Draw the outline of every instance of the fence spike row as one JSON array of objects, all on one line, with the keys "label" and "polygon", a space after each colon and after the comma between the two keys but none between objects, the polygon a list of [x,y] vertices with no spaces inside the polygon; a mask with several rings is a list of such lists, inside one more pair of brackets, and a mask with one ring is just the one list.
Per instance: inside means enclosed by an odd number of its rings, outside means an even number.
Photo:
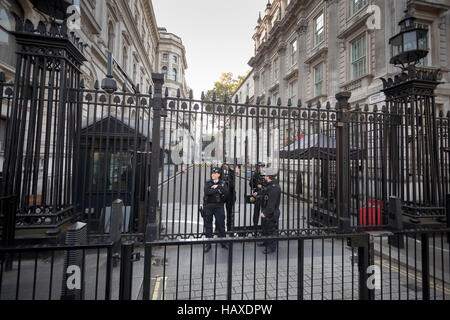
[{"label": "fence spike row", "polygon": [[331,109],[331,105],[329,101],[328,101],[326,105],[326,110],[330,110]]},{"label": "fence spike row", "polygon": [[297,103],[297,107],[301,108],[302,106],[302,100],[300,99],[298,99]]},{"label": "fence spike row", "polygon": [[32,22],[28,19],[25,20],[24,31],[27,32],[33,33],[35,30],[34,31],[34,26]]},{"label": "fence spike row", "polygon": [[179,87],[177,90],[177,98],[180,98],[181,96],[181,91]]},{"label": "fence spike row", "polygon": [[262,99],[258,96],[256,100],[256,105],[260,105],[260,99]]},{"label": "fence spike row", "polygon": [[193,98],[193,90],[190,90],[189,93],[189,99],[192,100]]},{"label": "fence spike row", "polygon": [[99,82],[97,79],[94,84],[94,88],[95,90],[99,90],[100,86],[99,87]]},{"label": "fence spike row", "polygon": [[140,93],[140,86],[138,83],[135,88],[136,93]]},{"label": "fence spike row", "polygon": [[203,91],[202,90],[201,96],[201,100],[204,101],[205,99],[205,95]]},{"label": "fence spike row", "polygon": [[250,104],[250,99],[248,95],[247,94],[245,104]]},{"label": "fence spike row", "polygon": [[227,103],[228,101],[228,95],[225,94],[224,97],[224,102]]},{"label": "fence spike row", "polygon": [[369,105],[367,104],[365,104],[364,108],[364,112],[368,112],[369,110]]},{"label": "fence spike row", "polygon": [[216,93],[214,92],[212,97],[212,101],[216,101]]},{"label": "fence spike row", "polygon": [[444,115],[443,110],[440,110],[439,115],[439,117],[443,118]]},{"label": "fence spike row", "polygon": [[278,98],[277,103],[278,106],[281,106],[282,103],[281,98]]},{"label": "fence spike row", "polygon": [[321,109],[321,103],[319,100],[317,103],[317,109]]},{"label": "fence spike row", "polygon": [[360,106],[358,102],[355,106],[355,111],[360,111]]},{"label": "fence spike row", "polygon": [[85,87],[85,83],[84,79],[81,79],[80,82],[79,87],[82,89],[86,88]]},{"label": "fence spike row", "polygon": [[448,111],[447,114],[447,118],[450,118],[450,111]]},{"label": "fence spike row", "polygon": [[41,21],[38,23],[38,27],[37,29],[38,33],[42,35],[46,35],[47,31],[46,27],[43,21]]},{"label": "fence spike row", "polygon": [[169,91],[167,86],[165,89],[165,97],[169,97]]},{"label": "fence spike row", "polygon": [[270,106],[271,104],[271,100],[270,96],[267,100],[267,105]]},{"label": "fence spike row", "polygon": [[235,104],[238,104],[239,100],[237,94],[235,97]]},{"label": "fence spike row", "polygon": [[387,109],[385,105],[383,105],[381,109],[382,112],[385,113],[387,112]]},{"label": "fence spike row", "polygon": [[122,85],[122,92],[125,92],[123,93],[127,92],[127,87],[125,81]]},{"label": "fence spike row", "polygon": [[310,103],[308,103],[307,108],[311,109],[312,108],[312,104]]},{"label": "fence spike row", "polygon": [[287,104],[289,107],[292,106],[292,101],[289,97]]}]

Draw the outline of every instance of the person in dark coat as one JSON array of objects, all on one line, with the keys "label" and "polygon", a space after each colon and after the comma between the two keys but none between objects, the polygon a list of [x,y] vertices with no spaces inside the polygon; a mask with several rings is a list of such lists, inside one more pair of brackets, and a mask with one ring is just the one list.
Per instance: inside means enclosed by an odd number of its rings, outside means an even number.
[{"label": "person in dark coat", "polygon": [[[215,217],[215,222],[216,230],[220,238],[226,238],[225,227],[225,217],[224,204],[228,195],[228,187],[226,182],[220,179],[221,168],[216,167],[211,170],[211,179],[205,182],[204,191],[203,215],[206,238],[213,238],[213,228],[212,224]],[[210,251],[212,245],[208,244],[205,247],[205,252]],[[226,249],[228,248],[226,244],[222,244],[222,247]]]},{"label": "person in dark coat", "polygon": [[236,200],[235,185],[235,177],[234,173],[230,168],[228,164],[225,163],[222,165],[220,179],[226,182],[228,187],[228,196],[225,203],[226,209],[226,221],[227,231],[231,231],[233,227],[234,223],[234,214],[233,210],[234,204]]},{"label": "person in dark coat", "polygon": [[[280,209],[279,209],[281,197],[281,189],[279,185],[276,180],[277,173],[273,170],[269,169],[264,169],[262,173],[263,173],[266,183],[262,193],[262,210],[261,214],[262,222],[263,236],[266,237],[275,236],[277,228],[280,215]],[[276,241],[269,241],[263,244],[267,247],[263,252],[264,254],[268,254],[272,253],[276,251]]]},{"label": "person in dark coat", "polygon": [[253,219],[253,223],[255,230],[259,224],[259,220],[261,208],[261,196],[264,185],[265,184],[264,177],[261,173],[261,172],[265,166],[265,164],[261,162],[259,162],[257,166],[257,170],[253,173],[250,181],[250,185],[252,192],[252,194],[256,199],[254,210]]}]

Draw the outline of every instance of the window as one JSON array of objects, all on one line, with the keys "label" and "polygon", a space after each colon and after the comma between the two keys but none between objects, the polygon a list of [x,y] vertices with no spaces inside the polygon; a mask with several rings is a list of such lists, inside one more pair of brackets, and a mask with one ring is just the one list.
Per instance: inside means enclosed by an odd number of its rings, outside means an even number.
[{"label": "window", "polygon": [[352,16],[360,10],[366,5],[367,1],[368,0],[350,0],[350,16]]},{"label": "window", "polygon": [[274,62],[273,63],[273,80],[276,81],[278,80],[279,68],[279,62],[278,58],[275,58]]},{"label": "window", "polygon": [[168,72],[167,66],[166,68],[165,65],[162,69],[162,72],[164,76],[164,80],[167,80]]},{"label": "window", "polygon": [[97,191],[112,191],[125,190],[129,189],[132,181],[131,159],[131,155],[124,153],[114,153],[94,152],[93,181],[93,189]]},{"label": "window", "polygon": [[112,22],[109,22],[108,31],[108,41],[107,46],[109,51],[112,52],[113,52],[114,44],[114,27]]},{"label": "window", "polygon": [[0,4],[0,60],[14,67],[16,62],[16,41],[13,35],[8,33],[15,30],[15,20],[12,14],[13,13],[22,18],[24,17],[24,12],[21,6],[15,1],[8,1],[6,6],[3,1]]},{"label": "window", "polygon": [[126,46],[124,46],[123,49],[123,53],[122,66],[123,70],[127,70],[128,54],[128,50]]},{"label": "window", "polygon": [[177,56],[173,56],[173,63],[177,63],[178,59]]},{"label": "window", "polygon": [[272,96],[272,105],[277,105],[278,101],[279,95],[278,93],[274,93]]},{"label": "window", "polygon": [[360,77],[366,74],[366,37],[365,35],[354,41],[351,45],[351,72],[352,80]]},{"label": "window", "polygon": [[314,21],[314,44],[315,46],[322,42],[324,39],[324,15],[322,12]]},{"label": "window", "polygon": [[163,61],[167,62],[168,60],[168,54],[164,53],[166,54],[163,54]]},{"label": "window", "polygon": [[294,81],[289,84],[289,99],[291,99],[292,104],[296,104],[297,96],[297,81]]},{"label": "window", "polygon": [[172,79],[173,81],[177,81],[177,71],[174,67],[172,70]]},{"label": "window", "polygon": [[314,94],[316,97],[322,95],[323,91],[323,63],[320,63],[319,65],[314,68]]},{"label": "window", "polygon": [[430,47],[431,41],[431,33],[430,29],[431,29],[429,24],[417,23],[416,22],[416,26],[422,28],[428,29],[429,32],[428,33],[427,37],[428,37],[426,45],[429,51],[429,54],[424,58],[420,60],[417,64],[419,66],[430,66],[431,64],[431,45]]},{"label": "window", "polygon": [[297,40],[296,40],[292,42],[290,48],[291,57],[290,62],[291,62],[291,66],[295,65],[297,61],[297,54],[296,56],[297,50]]}]

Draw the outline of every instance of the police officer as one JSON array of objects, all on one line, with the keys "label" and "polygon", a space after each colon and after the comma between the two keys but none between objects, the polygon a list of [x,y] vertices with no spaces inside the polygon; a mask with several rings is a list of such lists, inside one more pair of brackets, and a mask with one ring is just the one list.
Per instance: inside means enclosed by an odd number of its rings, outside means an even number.
[{"label": "police officer", "polygon": [[[267,185],[263,188],[262,195],[262,210],[261,214],[262,222],[263,236],[267,237],[274,236],[276,233],[280,212],[279,208],[281,196],[281,189],[279,185],[276,180],[277,174],[275,170],[266,168],[262,171],[266,184]],[[269,241],[263,245],[267,246],[266,247],[263,252],[264,254],[268,254],[272,253],[276,251],[276,241]]]},{"label": "police officer", "polygon": [[256,199],[254,210],[253,219],[253,224],[255,229],[257,228],[259,221],[261,206],[261,196],[263,188],[265,184],[264,177],[261,173],[261,172],[265,166],[265,164],[261,162],[260,161],[257,165],[257,170],[253,173],[250,181],[250,185],[252,192],[253,195]]},{"label": "police officer", "polygon": [[[228,195],[228,189],[227,185],[224,181],[219,179],[220,177],[221,169],[217,167],[214,167],[211,172],[211,179],[206,181],[204,188],[204,202],[203,215],[205,228],[206,238],[213,238],[213,228],[212,224],[215,217],[215,224],[219,237],[224,238],[226,237],[225,228],[225,217],[224,204]],[[211,245],[209,244],[205,246],[205,252],[210,251]],[[227,244],[222,244],[223,248],[227,249]]]},{"label": "police officer", "polygon": [[227,231],[231,231],[234,224],[234,218],[233,207],[236,200],[235,187],[235,179],[234,172],[230,168],[228,164],[225,163],[222,165],[220,179],[227,183],[228,191],[228,196],[226,202],[226,219]]}]

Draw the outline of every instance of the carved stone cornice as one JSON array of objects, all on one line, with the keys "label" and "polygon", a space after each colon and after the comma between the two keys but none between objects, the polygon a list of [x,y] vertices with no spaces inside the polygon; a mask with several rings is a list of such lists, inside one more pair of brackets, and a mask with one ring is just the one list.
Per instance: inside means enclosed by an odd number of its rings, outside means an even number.
[{"label": "carved stone cornice", "polygon": [[308,23],[306,19],[305,18],[301,18],[297,24],[296,26],[296,30],[297,34],[301,36],[302,35],[306,34],[306,33],[308,29]]},{"label": "carved stone cornice", "polygon": [[277,53],[280,54],[281,54],[286,51],[287,47],[287,43],[283,41],[281,42],[280,42],[277,49]]}]

